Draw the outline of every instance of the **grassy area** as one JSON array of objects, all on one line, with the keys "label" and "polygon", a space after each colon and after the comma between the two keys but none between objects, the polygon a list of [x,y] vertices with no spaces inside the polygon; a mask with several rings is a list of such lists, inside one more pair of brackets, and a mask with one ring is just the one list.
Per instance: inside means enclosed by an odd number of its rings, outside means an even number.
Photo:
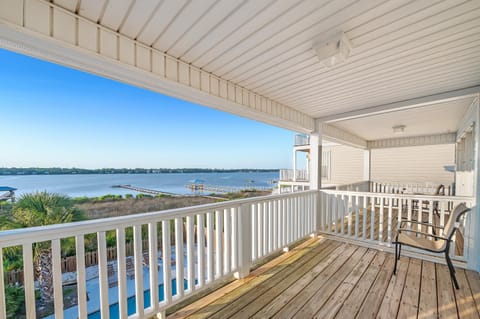
[{"label": "grassy area", "polygon": [[154,196],[139,194],[135,196],[128,194],[122,197],[121,195],[105,195],[100,197],[90,198],[85,197],[75,198],[76,206],[84,212],[89,219],[106,218],[147,212],[151,212],[171,209],[194,206],[212,203],[224,200],[230,200],[270,195],[270,192],[266,191],[246,190],[246,191],[224,194],[209,194],[214,197],[204,196],[170,196],[164,195]]}]

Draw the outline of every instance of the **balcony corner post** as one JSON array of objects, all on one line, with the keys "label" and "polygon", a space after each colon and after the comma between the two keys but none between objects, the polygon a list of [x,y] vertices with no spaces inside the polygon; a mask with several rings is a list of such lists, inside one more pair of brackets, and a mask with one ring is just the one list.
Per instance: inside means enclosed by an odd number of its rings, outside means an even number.
[{"label": "balcony corner post", "polygon": [[238,271],[234,275],[236,279],[244,278],[249,274],[251,265],[252,257],[252,219],[251,204],[243,204],[239,207],[238,218],[238,229],[237,233],[239,237],[235,238],[238,249]]},{"label": "balcony corner post", "polygon": [[321,127],[322,127],[321,123],[317,123],[317,131],[310,133],[310,147],[309,174],[309,178],[310,184],[309,186],[310,190],[317,190],[321,189],[322,164],[322,136]]},{"label": "balcony corner post", "polygon": [[[470,214],[470,232],[468,257],[467,264],[469,269],[473,269],[480,272],[480,245],[479,241],[480,235],[480,216],[479,218],[480,210],[480,161],[474,160],[475,164],[474,169],[474,181],[473,189],[474,203],[472,211]],[[477,96],[474,107],[475,107],[474,130],[474,146],[473,148],[474,154],[473,158],[478,159],[480,155],[480,92]]]}]

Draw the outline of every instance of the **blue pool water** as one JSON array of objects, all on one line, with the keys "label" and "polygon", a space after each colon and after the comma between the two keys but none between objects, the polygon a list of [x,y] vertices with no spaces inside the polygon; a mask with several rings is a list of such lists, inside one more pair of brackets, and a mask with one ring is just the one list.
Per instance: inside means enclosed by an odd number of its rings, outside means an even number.
[{"label": "blue pool water", "polygon": [[[127,299],[127,307],[129,316],[136,312],[136,298],[137,297],[133,296]],[[120,304],[116,303],[111,305],[109,311],[111,319],[119,319],[119,305]],[[147,308],[151,306],[150,299],[150,290],[146,290],[144,293],[144,308]],[[163,301],[165,297],[164,296],[164,285],[162,284],[158,285],[159,301]],[[98,311],[88,315],[88,319],[101,319],[100,311]],[[172,295],[176,295],[177,291],[176,290],[176,279],[173,279],[171,289],[172,287]],[[184,279],[184,289],[187,289],[188,285],[188,281]]]}]

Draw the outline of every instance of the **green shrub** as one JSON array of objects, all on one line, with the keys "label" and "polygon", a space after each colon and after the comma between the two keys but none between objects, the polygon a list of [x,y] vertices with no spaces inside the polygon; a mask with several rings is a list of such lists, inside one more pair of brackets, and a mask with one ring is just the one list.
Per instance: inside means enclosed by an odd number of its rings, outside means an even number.
[{"label": "green shrub", "polygon": [[6,313],[7,318],[18,318],[20,313],[24,313],[24,308],[23,310],[25,299],[24,292],[24,288],[22,287],[11,285],[7,285],[5,288]]}]

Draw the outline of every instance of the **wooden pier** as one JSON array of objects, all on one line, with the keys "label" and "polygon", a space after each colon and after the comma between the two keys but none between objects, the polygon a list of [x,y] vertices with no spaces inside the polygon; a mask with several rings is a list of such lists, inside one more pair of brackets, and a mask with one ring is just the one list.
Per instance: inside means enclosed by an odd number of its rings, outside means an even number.
[{"label": "wooden pier", "polygon": [[262,186],[258,186],[252,187],[254,186],[244,187],[222,186],[216,185],[200,184],[193,183],[185,185],[185,187],[193,191],[207,192],[216,193],[231,193],[251,190],[264,191],[270,191],[273,189],[271,188]]},{"label": "wooden pier", "polygon": [[153,195],[160,195],[177,196],[181,196],[178,194],[167,192],[151,189],[144,188],[140,187],[133,186],[128,184],[124,184],[122,185],[114,185],[111,187],[116,188],[121,188],[130,190],[141,193]]}]

